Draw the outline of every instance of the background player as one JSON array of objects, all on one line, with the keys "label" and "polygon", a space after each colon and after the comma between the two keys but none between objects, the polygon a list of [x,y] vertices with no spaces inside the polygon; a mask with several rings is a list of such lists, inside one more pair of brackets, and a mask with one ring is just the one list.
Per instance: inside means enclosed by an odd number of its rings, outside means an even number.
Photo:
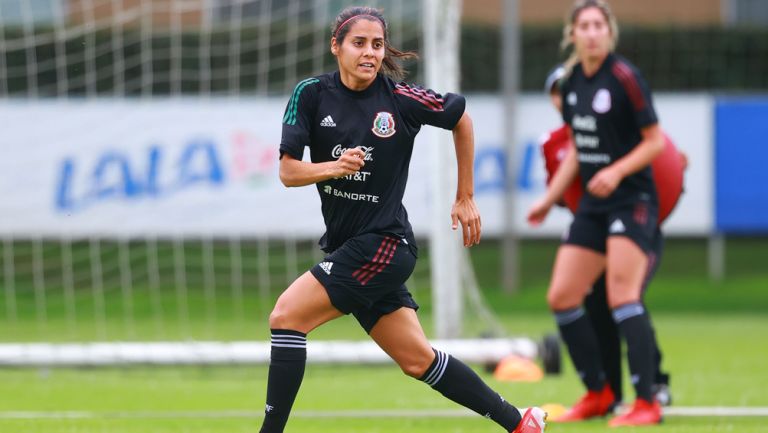
[{"label": "background player", "polygon": [[[605,273],[598,279],[585,299],[584,306],[597,338],[606,379],[613,393],[615,407],[619,406],[623,398],[621,356],[621,343],[618,329],[612,317],[608,306],[605,282]],[[660,203],[659,224],[663,222],[675,206],[680,196],[683,172],[686,163],[685,156],[676,149],[669,139],[667,142],[667,149],[653,161],[653,177],[659,196]],[[548,176],[548,183],[554,175],[566,154],[573,146],[568,125],[564,124],[559,128],[548,133],[542,143],[542,151]],[[669,375],[661,370],[661,353],[657,342],[654,338],[655,348],[655,373],[654,394],[662,406],[671,404],[671,395],[669,391]],[[562,416],[554,420],[560,422],[581,420],[589,418],[589,414],[596,411],[589,406],[599,404],[600,400],[589,393]],[[565,68],[559,65],[548,74],[545,84],[545,92],[550,98],[554,107],[560,112],[562,105],[559,82],[565,74]],[[561,204],[575,213],[583,192],[578,176],[566,190]],[[653,244],[651,265],[645,284],[646,290],[660,262],[663,246],[662,234],[659,229]]]},{"label": "background player", "polygon": [[[414,140],[422,125],[428,124],[452,130],[458,162],[458,187],[451,215],[454,230],[461,225],[465,247],[480,243],[481,220],[473,198],[474,141],[471,118],[465,111],[465,98],[455,94],[441,95],[423,88],[395,82],[404,72],[395,59],[413,56],[389,46],[386,21],[377,9],[356,7],[343,10],[332,26],[331,50],[337,61],[339,70],[303,81],[296,87],[285,112],[280,150],[280,178],[286,186],[295,187],[315,184],[320,196],[326,231],[319,243],[328,256],[296,280],[281,294],[269,318],[272,340],[265,416],[261,433],[282,432],[301,383],[306,361],[306,335],[319,325],[351,312],[374,341],[410,376],[422,380],[448,398],[498,423],[509,433],[542,433],[546,414],[539,408],[530,408],[523,414],[493,391],[464,363],[431,347],[415,314],[418,306],[404,284],[414,269],[417,251],[413,232],[402,202]],[[311,162],[302,161],[304,146],[310,147]]]},{"label": "background player", "polygon": [[613,400],[612,390],[606,384],[597,339],[583,307],[584,298],[601,274],[606,273],[607,297],[614,318],[626,343],[630,369],[637,397],[630,411],[610,420],[609,426],[657,424],[661,421],[661,408],[652,391],[655,374],[653,332],[641,298],[641,294],[657,227],[658,201],[650,167],[652,161],[665,147],[648,87],[634,66],[613,53],[618,35],[616,20],[606,3],[599,0],[583,0],[574,5],[564,31],[565,41],[574,45],[574,55],[567,65],[573,67],[563,82],[563,118],[570,126],[575,148],[568,153],[549,186],[546,195],[531,208],[527,219],[534,225],[542,222],[553,205],[558,202],[576,175],[580,174],[585,192],[565,240],[558,251],[547,298],[572,359],[591,393],[597,397],[600,411],[606,414]]}]

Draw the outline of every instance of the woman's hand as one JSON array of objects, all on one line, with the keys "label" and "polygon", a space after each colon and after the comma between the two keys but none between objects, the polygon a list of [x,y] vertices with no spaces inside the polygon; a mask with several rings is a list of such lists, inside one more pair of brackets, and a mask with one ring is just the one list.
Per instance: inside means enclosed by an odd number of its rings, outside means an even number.
[{"label": "woman's hand", "polygon": [[587,185],[588,192],[594,196],[600,198],[605,198],[611,195],[616,189],[623,178],[623,176],[619,173],[617,169],[611,166],[607,166],[599,171],[592,177]]},{"label": "woman's hand", "polygon": [[340,178],[358,172],[365,164],[364,159],[365,153],[360,147],[354,147],[346,150],[335,163],[333,170],[333,178]]},{"label": "woman's hand", "polygon": [[541,224],[546,218],[553,204],[545,198],[543,198],[536,201],[529,210],[527,218],[529,225],[533,226],[537,226]]},{"label": "woman's hand", "polygon": [[474,200],[471,196],[467,198],[457,198],[453,205],[451,213],[452,223],[452,229],[456,230],[461,223],[463,238],[463,243],[465,247],[470,247],[474,245],[479,244],[481,236],[481,222],[480,215]]}]

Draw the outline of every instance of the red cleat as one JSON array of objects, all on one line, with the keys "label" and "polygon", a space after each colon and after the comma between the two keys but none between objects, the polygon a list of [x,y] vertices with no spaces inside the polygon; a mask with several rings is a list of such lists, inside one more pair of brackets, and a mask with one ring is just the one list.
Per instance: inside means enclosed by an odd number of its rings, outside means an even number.
[{"label": "red cleat", "polygon": [[543,433],[546,426],[547,413],[543,409],[536,407],[531,407],[526,410],[517,428],[509,433]]},{"label": "red cleat", "polygon": [[609,413],[613,405],[615,398],[611,388],[606,384],[601,391],[589,391],[572,407],[562,415],[553,420],[555,422],[572,422],[585,420],[596,417],[602,417]]},{"label": "red cleat", "polygon": [[655,399],[652,403],[640,398],[638,398],[629,412],[620,415],[610,420],[609,427],[632,426],[654,425],[662,422],[662,409],[660,404]]}]

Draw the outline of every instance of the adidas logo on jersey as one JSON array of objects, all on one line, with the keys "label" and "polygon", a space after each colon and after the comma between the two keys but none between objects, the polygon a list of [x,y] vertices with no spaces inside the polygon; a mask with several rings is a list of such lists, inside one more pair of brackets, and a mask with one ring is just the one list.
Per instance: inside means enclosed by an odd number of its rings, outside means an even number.
[{"label": "adidas logo on jersey", "polygon": [[336,124],[330,115],[328,115],[321,121],[320,126],[325,127],[336,127]]},{"label": "adidas logo on jersey", "polygon": [[622,233],[626,231],[626,229],[623,223],[620,219],[616,219],[610,226],[609,228],[609,232],[612,233]]},{"label": "adidas logo on jersey", "polygon": [[319,264],[319,265],[324,272],[329,275],[331,274],[331,269],[333,265],[333,262],[323,262]]}]

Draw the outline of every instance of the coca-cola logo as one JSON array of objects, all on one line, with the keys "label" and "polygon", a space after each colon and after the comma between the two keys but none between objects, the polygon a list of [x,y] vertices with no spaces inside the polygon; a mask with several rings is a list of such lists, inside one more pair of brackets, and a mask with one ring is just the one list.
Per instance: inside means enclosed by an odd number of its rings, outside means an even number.
[{"label": "coca-cola logo", "polygon": [[[344,148],[341,144],[337,144],[332,151],[332,158],[337,159],[349,148]],[[364,161],[373,161],[372,155],[374,147],[358,146],[358,147],[365,152]]]}]

